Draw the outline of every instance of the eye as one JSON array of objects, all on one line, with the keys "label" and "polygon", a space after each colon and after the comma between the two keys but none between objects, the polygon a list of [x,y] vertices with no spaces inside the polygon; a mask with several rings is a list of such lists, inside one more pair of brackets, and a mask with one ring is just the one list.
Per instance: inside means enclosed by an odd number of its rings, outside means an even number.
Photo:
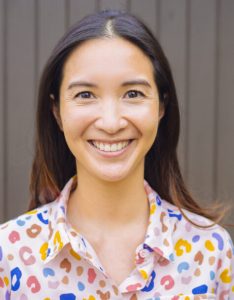
[{"label": "eye", "polygon": [[92,93],[88,91],[82,91],[84,92],[80,92],[75,95],[75,98],[82,98],[89,99],[90,98]]},{"label": "eye", "polygon": [[140,92],[142,91],[135,90],[131,90],[127,92],[127,93],[130,99],[131,98],[135,98],[139,96],[141,97],[145,96],[144,93]]}]

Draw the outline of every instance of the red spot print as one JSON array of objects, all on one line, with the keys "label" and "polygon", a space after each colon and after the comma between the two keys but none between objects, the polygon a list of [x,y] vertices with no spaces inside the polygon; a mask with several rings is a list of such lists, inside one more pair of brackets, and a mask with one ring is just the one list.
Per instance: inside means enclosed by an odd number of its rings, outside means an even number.
[{"label": "red spot print", "polygon": [[160,284],[161,282],[161,286],[162,284],[166,290],[168,290],[172,288],[173,288],[174,284],[174,280],[173,279],[170,275],[167,275],[162,278]]},{"label": "red spot print", "polygon": [[96,274],[94,269],[93,268],[89,268],[88,271],[88,282],[92,284],[94,281],[96,277]]},{"label": "red spot print", "polygon": [[0,288],[3,288],[4,286],[4,282],[2,278],[0,276]]},{"label": "red spot print", "polygon": [[222,265],[222,260],[220,258],[218,261],[218,267],[216,268],[220,269]]},{"label": "red spot print", "polygon": [[139,283],[131,285],[130,284],[127,288],[127,291],[131,292],[137,290],[138,287],[139,289],[142,285]]},{"label": "red spot print", "polygon": [[27,280],[27,285],[30,289],[31,287],[31,292],[34,293],[35,293],[39,292],[41,288],[40,284],[38,280],[35,276],[29,276]]},{"label": "red spot print", "polygon": [[9,235],[9,237],[8,237],[11,243],[14,243],[20,240],[20,236],[18,232],[16,231],[12,231]]}]

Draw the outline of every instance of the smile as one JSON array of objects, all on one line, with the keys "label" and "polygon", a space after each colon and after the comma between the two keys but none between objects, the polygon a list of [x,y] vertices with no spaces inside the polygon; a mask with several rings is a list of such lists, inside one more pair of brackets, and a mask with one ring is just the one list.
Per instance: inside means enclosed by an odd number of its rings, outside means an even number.
[{"label": "smile", "polygon": [[107,152],[116,152],[120,151],[128,146],[132,141],[132,140],[123,141],[116,143],[108,143],[100,142],[92,140],[93,141],[89,141],[94,147],[102,151]]}]

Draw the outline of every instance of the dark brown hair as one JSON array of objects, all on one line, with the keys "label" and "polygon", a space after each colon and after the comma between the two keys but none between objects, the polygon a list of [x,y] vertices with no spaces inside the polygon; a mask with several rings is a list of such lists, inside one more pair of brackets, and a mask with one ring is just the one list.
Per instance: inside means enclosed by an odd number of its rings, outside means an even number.
[{"label": "dark brown hair", "polygon": [[67,181],[76,173],[76,165],[75,160],[66,143],[63,133],[60,129],[53,115],[51,95],[53,95],[55,103],[59,106],[59,92],[63,74],[63,67],[68,57],[75,48],[85,41],[90,39],[120,37],[129,41],[141,49],[153,63],[155,82],[158,88],[160,101],[165,106],[165,113],[159,124],[157,136],[145,159],[145,178],[151,186],[162,198],[175,205],[180,209],[183,215],[187,218],[181,209],[183,208],[206,217],[218,223],[224,214],[216,209],[204,209],[195,201],[188,191],[181,174],[177,157],[177,149],[180,127],[180,119],[178,103],[174,82],[168,62],[158,42],[152,33],[140,19],[126,12],[111,10],[106,10],[85,17],[71,28],[61,39],[53,51],[46,65],[40,81],[37,112],[37,126],[35,146],[35,155],[32,168],[30,189],[31,195],[29,209],[35,208],[45,203],[51,202],[57,197]]}]

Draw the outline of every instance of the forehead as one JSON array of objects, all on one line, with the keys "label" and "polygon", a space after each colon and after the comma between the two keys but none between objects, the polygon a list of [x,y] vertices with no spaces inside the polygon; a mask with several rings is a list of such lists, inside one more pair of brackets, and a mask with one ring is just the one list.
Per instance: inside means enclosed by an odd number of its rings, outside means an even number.
[{"label": "forehead", "polygon": [[152,63],[146,54],[138,47],[134,44],[122,38],[115,37],[113,38],[101,38],[89,40],[82,43],[74,49],[66,61],[63,70],[64,79],[69,80],[70,77],[82,75],[96,77],[99,79],[106,76],[109,77],[127,76],[142,75],[146,76],[153,81],[153,67]]}]

